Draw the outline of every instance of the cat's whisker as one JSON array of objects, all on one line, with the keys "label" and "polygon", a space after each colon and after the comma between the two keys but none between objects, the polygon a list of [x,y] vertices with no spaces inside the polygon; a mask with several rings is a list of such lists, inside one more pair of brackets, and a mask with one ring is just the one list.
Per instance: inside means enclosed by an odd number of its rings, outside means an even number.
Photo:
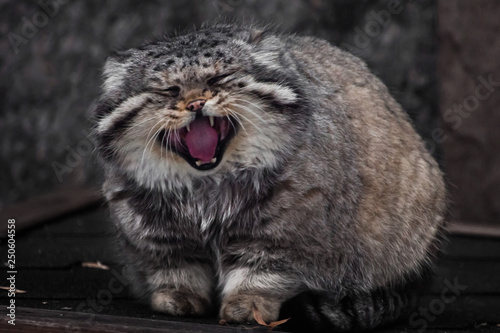
[{"label": "cat's whisker", "polygon": [[[168,154],[170,153],[173,158],[173,153],[170,148],[171,140],[171,134],[172,128],[168,127],[171,121],[171,119],[167,119],[162,128],[165,130],[165,134],[162,139],[161,146],[162,154],[164,149],[165,151],[165,162],[168,162]],[[163,143],[165,139],[165,146]]]},{"label": "cat's whisker", "polygon": [[156,126],[160,124],[161,120],[160,120],[154,124],[151,128],[146,136],[145,143],[145,144],[142,155],[141,159],[140,168],[141,170],[143,167],[144,159],[146,151],[147,151],[147,147],[149,142],[149,136],[153,130],[154,130]]},{"label": "cat's whisker", "polygon": [[156,114],[155,116],[152,116],[148,118],[144,119],[143,120],[139,122],[134,124],[133,127],[138,127],[138,126],[143,124],[149,121],[153,120],[157,118]]},{"label": "cat's whisker", "polygon": [[[128,130],[134,130],[140,126],[141,125],[149,121],[153,120],[157,118],[156,116],[152,116],[150,117],[145,119],[140,122],[134,124],[129,127]],[[146,142],[149,135],[154,128],[161,120],[159,120],[155,125],[151,127],[151,129],[148,133],[148,134],[146,138]],[[142,169],[142,165],[141,163],[141,167]]]},{"label": "cat's whisker", "polygon": [[160,126],[151,137],[148,142],[147,147],[146,145],[146,149],[147,151],[149,145],[149,149],[150,153],[151,153],[154,146],[154,142],[158,135],[164,127]]},{"label": "cat's whisker", "polygon": [[[174,159],[174,153],[172,149],[170,149],[170,147],[172,139],[171,137],[173,129],[172,128],[168,128],[167,133],[167,146],[168,151],[170,154],[172,159]],[[175,132],[176,134],[178,133],[176,132]]]},{"label": "cat's whisker", "polygon": [[[243,99],[236,98],[233,100],[248,103],[253,106],[255,107],[264,113],[265,113],[264,109],[256,103]],[[264,119],[254,111],[249,108],[247,112],[251,113],[257,118],[264,123],[266,123],[268,122]],[[242,104],[238,104],[236,105],[240,105]]]},{"label": "cat's whisker", "polygon": [[262,106],[258,105],[258,104],[247,99],[239,98],[234,98],[233,96],[233,100],[248,103],[254,106],[260,110],[264,112],[264,108],[263,110]]},{"label": "cat's whisker", "polygon": [[164,129],[165,123],[163,123],[154,134],[151,138],[150,141],[151,144],[149,149],[151,153],[155,143],[154,139],[156,139],[160,132]]},{"label": "cat's whisker", "polygon": [[183,148],[184,146],[179,133],[178,131],[175,131],[175,136],[177,140],[176,141],[180,143]]},{"label": "cat's whisker", "polygon": [[142,169],[146,152],[150,142],[157,134],[162,128],[161,125],[159,128],[151,138],[149,138],[150,135],[155,129],[164,119],[160,119],[159,121],[154,124],[154,126],[152,126],[146,137],[146,145],[145,145],[141,159],[140,168]]},{"label": "cat's whisker", "polygon": [[[165,147],[168,147],[168,136],[166,135],[164,135],[161,140],[160,147],[160,161],[164,160],[163,159],[163,151],[165,146],[164,145],[164,140],[167,139],[167,143],[166,141],[167,146]],[[167,123],[166,123],[162,125],[165,127]],[[165,152],[166,157],[167,159],[167,152]]]},{"label": "cat's whisker", "polygon": [[[170,130],[171,129],[167,128],[163,137],[162,136],[161,146],[162,156],[165,149],[165,162],[169,161],[168,160],[169,149],[170,141],[169,143],[170,135]],[[165,127],[169,124],[167,123],[163,126]],[[160,160],[162,161],[162,157]],[[164,143],[165,141],[165,145]]]},{"label": "cat's whisker", "polygon": [[[248,122],[260,133],[264,133],[264,131],[262,131],[261,127],[257,126],[254,122],[247,117],[240,113],[238,115],[240,116]],[[246,110],[248,108],[242,105],[233,103],[233,105],[234,105],[241,108]]]},{"label": "cat's whisker", "polygon": [[163,119],[159,119],[153,126],[152,125],[147,135],[146,136],[146,141],[150,140],[148,139],[151,133],[156,127],[157,126],[163,121],[164,121]]},{"label": "cat's whisker", "polygon": [[[229,116],[228,119],[228,120],[232,127],[235,128],[235,125]],[[239,126],[242,126],[243,130],[248,134],[246,130],[242,125],[241,122],[242,121],[239,121],[236,117],[236,121],[241,125]],[[234,118],[234,115],[233,116]]]},{"label": "cat's whisker", "polygon": [[[224,107],[223,108],[227,115],[231,115],[237,122],[239,125],[245,132],[248,136],[248,132],[236,112],[232,111],[230,108]],[[229,116],[228,119],[231,123],[231,124],[234,128],[234,125]]]}]

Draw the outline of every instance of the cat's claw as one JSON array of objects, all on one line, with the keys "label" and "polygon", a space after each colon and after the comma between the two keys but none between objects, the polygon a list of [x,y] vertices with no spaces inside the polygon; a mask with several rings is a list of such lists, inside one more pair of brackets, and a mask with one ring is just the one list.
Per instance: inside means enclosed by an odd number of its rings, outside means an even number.
[{"label": "cat's claw", "polygon": [[275,321],[278,319],[280,307],[282,302],[276,298],[267,296],[265,297],[255,294],[235,294],[224,299],[220,311],[220,317],[230,323],[236,323],[255,322],[254,313],[253,309],[259,312],[263,320],[267,323]]},{"label": "cat's claw", "polygon": [[207,314],[211,307],[210,302],[206,299],[198,295],[191,292],[184,292],[169,288],[164,288],[154,292],[151,298],[151,305],[153,310],[177,316],[202,316]]}]

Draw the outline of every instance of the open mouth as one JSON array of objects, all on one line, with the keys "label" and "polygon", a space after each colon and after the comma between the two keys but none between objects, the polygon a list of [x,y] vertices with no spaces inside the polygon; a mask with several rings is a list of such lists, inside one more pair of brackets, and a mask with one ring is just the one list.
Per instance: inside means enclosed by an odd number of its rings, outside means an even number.
[{"label": "open mouth", "polygon": [[221,117],[205,116],[199,115],[193,121],[186,126],[175,130],[167,131],[164,129],[159,132],[157,139],[161,145],[183,157],[193,168],[200,170],[209,170],[215,168],[221,161],[226,148],[236,131],[235,125],[235,121],[228,116]]}]

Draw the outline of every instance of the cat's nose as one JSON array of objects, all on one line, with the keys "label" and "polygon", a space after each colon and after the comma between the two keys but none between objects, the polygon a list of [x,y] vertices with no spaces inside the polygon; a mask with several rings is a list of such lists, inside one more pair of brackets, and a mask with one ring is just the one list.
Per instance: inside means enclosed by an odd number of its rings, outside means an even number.
[{"label": "cat's nose", "polygon": [[201,111],[203,107],[205,104],[206,100],[202,99],[197,99],[188,103],[187,107],[186,108],[191,111],[198,112],[196,111]]}]

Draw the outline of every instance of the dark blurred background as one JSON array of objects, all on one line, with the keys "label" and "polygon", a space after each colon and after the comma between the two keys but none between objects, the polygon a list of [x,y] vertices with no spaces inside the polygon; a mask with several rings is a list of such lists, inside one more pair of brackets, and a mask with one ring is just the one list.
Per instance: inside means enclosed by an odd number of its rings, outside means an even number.
[{"label": "dark blurred background", "polygon": [[[499,194],[493,190],[500,185],[497,143],[488,133],[488,127],[499,123],[495,111],[499,98],[495,87],[486,101],[461,118],[461,126],[449,126],[455,122],[443,123],[441,114],[455,103],[465,103],[464,86],[474,94],[474,87],[493,72],[493,80],[500,81],[498,62],[499,42],[493,31],[499,32],[499,7],[496,1],[415,0],[411,1],[381,0],[361,1],[339,0],[208,0],[134,1],[130,0],[88,1],[66,0],[17,1],[0,1],[0,165],[0,207],[58,189],[80,184],[99,185],[100,175],[88,136],[91,126],[91,111],[100,92],[100,72],[107,55],[113,50],[137,46],[152,37],[184,30],[221,18],[238,22],[259,22],[276,24],[286,31],[321,37],[361,57],[389,88],[414,121],[417,129],[428,143],[428,147],[448,172],[447,165],[452,165],[449,173],[452,201],[464,206],[453,211],[454,218],[465,220],[498,221],[500,206]],[[470,162],[475,173],[456,167]],[[470,131],[467,124],[474,124],[476,130]],[[477,67],[476,59],[481,59],[482,67]],[[460,184],[463,177],[470,183]],[[438,22],[446,22],[445,26],[439,26]],[[440,147],[447,147],[448,155]]]}]

